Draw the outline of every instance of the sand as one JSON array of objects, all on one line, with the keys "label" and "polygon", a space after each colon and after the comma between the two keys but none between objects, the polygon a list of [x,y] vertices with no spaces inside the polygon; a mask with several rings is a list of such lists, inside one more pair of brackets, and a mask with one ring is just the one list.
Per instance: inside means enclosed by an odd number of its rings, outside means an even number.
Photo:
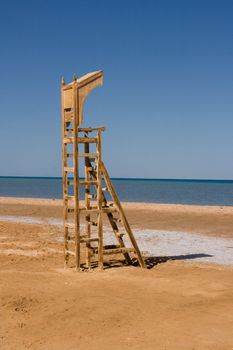
[{"label": "sand", "polygon": [[[63,270],[63,261],[61,216],[62,212],[61,201],[55,200],[0,198],[0,349],[54,349],[58,350],[85,349],[127,349],[190,350],[213,349],[224,350],[233,349],[233,272],[232,265],[233,207],[208,207],[128,203],[124,204],[128,217],[142,248],[147,254],[147,260],[151,268],[146,271],[136,267],[118,267],[106,269],[104,272],[76,273],[71,269]],[[200,253],[204,255],[214,255],[216,262],[210,257],[197,257]]]}]

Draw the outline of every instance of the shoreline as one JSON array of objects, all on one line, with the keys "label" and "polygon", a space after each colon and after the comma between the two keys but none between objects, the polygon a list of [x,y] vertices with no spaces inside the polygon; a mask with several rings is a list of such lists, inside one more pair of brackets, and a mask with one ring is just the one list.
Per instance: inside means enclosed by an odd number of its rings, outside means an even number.
[{"label": "shoreline", "polygon": [[[177,209],[182,211],[184,208],[187,209],[189,208],[191,212],[199,212],[203,209],[209,211],[216,212],[216,210],[223,210],[233,214],[233,206],[227,205],[202,205],[190,204],[168,203],[146,202],[134,202],[120,201],[125,206],[131,208],[138,208],[145,209],[149,208],[153,209],[160,208],[165,210],[170,209]],[[46,205],[62,206],[62,199],[54,198],[46,198],[40,197],[42,198],[28,197],[14,197],[0,196],[0,204],[25,204]],[[84,199],[79,202],[84,203]]]},{"label": "shoreline", "polygon": [[[217,237],[233,238],[233,206],[204,206],[176,204],[138,203],[140,202],[122,202],[123,207],[132,229],[148,229],[187,232]],[[62,199],[31,198],[5,197],[0,197],[0,216],[22,216],[46,218],[57,218],[62,219]]]}]

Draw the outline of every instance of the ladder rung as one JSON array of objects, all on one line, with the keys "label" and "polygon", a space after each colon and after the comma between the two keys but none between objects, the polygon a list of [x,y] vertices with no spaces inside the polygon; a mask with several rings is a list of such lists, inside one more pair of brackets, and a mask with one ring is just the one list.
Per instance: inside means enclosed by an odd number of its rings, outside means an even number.
[{"label": "ladder rung", "polygon": [[97,194],[88,194],[87,197],[91,199],[96,199],[97,198]]},{"label": "ladder rung", "polygon": [[73,143],[74,141],[74,139],[70,137],[68,138],[64,138],[63,142],[66,144],[69,143]]},{"label": "ladder rung", "polygon": [[[75,240],[75,235],[73,234],[69,234],[68,236],[68,240]],[[80,240],[84,239],[85,238],[87,237],[84,235],[80,235]]]},{"label": "ladder rung", "polygon": [[129,252],[127,253],[134,252],[135,252],[135,249],[133,248],[116,248],[112,249],[105,249],[103,250],[103,254],[108,255],[115,254],[124,253],[122,254]]},{"label": "ladder rung", "polygon": [[[86,213],[100,212],[99,211],[99,209],[96,207],[92,207],[88,209],[86,208],[79,208],[79,211]],[[102,208],[101,211],[104,213],[110,213],[117,212],[117,209],[115,208]]]},{"label": "ladder rung", "polygon": [[72,129],[67,129],[69,130],[65,130],[65,134],[68,135],[73,134],[74,130]]},{"label": "ladder rung", "polygon": [[74,181],[72,180],[68,180],[67,183],[68,187],[70,185],[74,185]]},{"label": "ladder rung", "polygon": [[74,212],[74,208],[69,208],[67,209],[68,213],[73,213]]},{"label": "ladder rung", "polygon": [[121,223],[123,221],[119,218],[113,218],[111,219],[115,222],[117,222]]},{"label": "ladder rung", "polygon": [[64,171],[67,172],[74,172],[74,168],[70,167],[64,167]]},{"label": "ladder rung", "polygon": [[79,208],[80,213],[81,212],[88,213],[98,212],[99,211],[97,207],[93,207],[89,208],[88,209],[86,208]]},{"label": "ladder rung", "polygon": [[74,229],[75,228],[75,224],[73,223],[65,223],[65,227],[68,228]]},{"label": "ladder rung", "polygon": [[75,196],[67,195],[66,194],[65,199],[70,200],[75,200]]},{"label": "ladder rung", "polygon": [[117,212],[119,211],[115,208],[102,208],[102,212],[105,213],[112,213]]},{"label": "ladder rung", "polygon": [[90,225],[94,226],[98,226],[98,223],[93,221],[90,221]]},{"label": "ladder rung", "polygon": [[73,119],[74,115],[74,112],[72,111],[68,111],[64,110],[65,112],[65,121],[71,121],[69,120]]},{"label": "ladder rung", "polygon": [[[96,181],[79,181],[79,185],[82,186],[97,186],[98,184],[98,182]],[[70,185],[74,185],[74,181],[72,180],[68,180],[67,183],[67,185],[72,186]]]},{"label": "ladder rung", "polygon": [[83,238],[82,240],[81,238],[81,243],[83,243],[86,242],[84,243],[89,242],[98,242],[99,240],[99,238]]},{"label": "ladder rung", "polygon": [[65,254],[68,255],[76,256],[75,255],[75,253],[71,251],[67,250],[65,250]]},{"label": "ladder rung", "polygon": [[80,132],[84,132],[87,131],[85,132],[100,131],[105,131],[106,128],[104,127],[98,127],[94,128],[88,127],[90,128],[78,128],[79,133]]},{"label": "ladder rung", "polygon": [[79,153],[78,155],[79,157],[83,157],[88,158],[86,157],[91,158],[96,158],[99,156],[97,154],[93,153]]},{"label": "ladder rung", "polygon": [[98,185],[98,181],[79,181],[79,185],[90,186],[94,186]]},{"label": "ladder rung", "polygon": [[87,138],[83,137],[85,138],[78,138],[78,143],[96,143],[97,142],[97,138]]},{"label": "ladder rung", "polygon": [[89,167],[87,167],[87,170],[93,172],[97,171],[96,170],[96,166],[91,167],[93,166]]}]

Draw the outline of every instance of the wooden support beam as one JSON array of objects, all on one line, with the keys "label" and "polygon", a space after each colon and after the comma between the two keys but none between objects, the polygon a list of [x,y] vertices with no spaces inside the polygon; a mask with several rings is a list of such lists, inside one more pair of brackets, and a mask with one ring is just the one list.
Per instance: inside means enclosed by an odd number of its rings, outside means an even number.
[{"label": "wooden support beam", "polygon": [[120,213],[125,229],[132,244],[135,250],[139,263],[141,267],[146,268],[146,266],[138,246],[131,229],[120,202],[113,186],[108,173],[102,161],[102,166],[103,175],[105,179],[107,185],[113,199]]}]

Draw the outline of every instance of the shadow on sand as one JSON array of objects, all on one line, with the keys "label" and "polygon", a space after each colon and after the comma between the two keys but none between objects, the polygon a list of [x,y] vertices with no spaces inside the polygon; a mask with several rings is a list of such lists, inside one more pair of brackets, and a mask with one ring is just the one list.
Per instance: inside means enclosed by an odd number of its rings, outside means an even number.
[{"label": "shadow on sand", "polygon": [[146,257],[145,261],[146,264],[148,269],[150,269],[159,264],[164,263],[170,260],[188,260],[197,259],[201,258],[212,257],[213,255],[201,253],[197,253],[195,254],[177,255],[169,256]]},{"label": "shadow on sand", "polygon": [[[171,260],[190,260],[204,258],[208,257],[212,257],[213,255],[201,253],[197,253],[195,254],[176,255],[168,256],[153,256],[145,257],[144,260],[148,269],[150,269],[159,264],[164,263]],[[127,266],[125,260],[122,260],[118,259],[120,260],[113,260],[105,261],[104,264],[104,269],[115,268],[120,267]],[[132,259],[132,265],[136,267],[140,266],[139,265],[138,260],[136,259]],[[97,263],[93,263],[91,268],[96,268],[98,264]]]}]

